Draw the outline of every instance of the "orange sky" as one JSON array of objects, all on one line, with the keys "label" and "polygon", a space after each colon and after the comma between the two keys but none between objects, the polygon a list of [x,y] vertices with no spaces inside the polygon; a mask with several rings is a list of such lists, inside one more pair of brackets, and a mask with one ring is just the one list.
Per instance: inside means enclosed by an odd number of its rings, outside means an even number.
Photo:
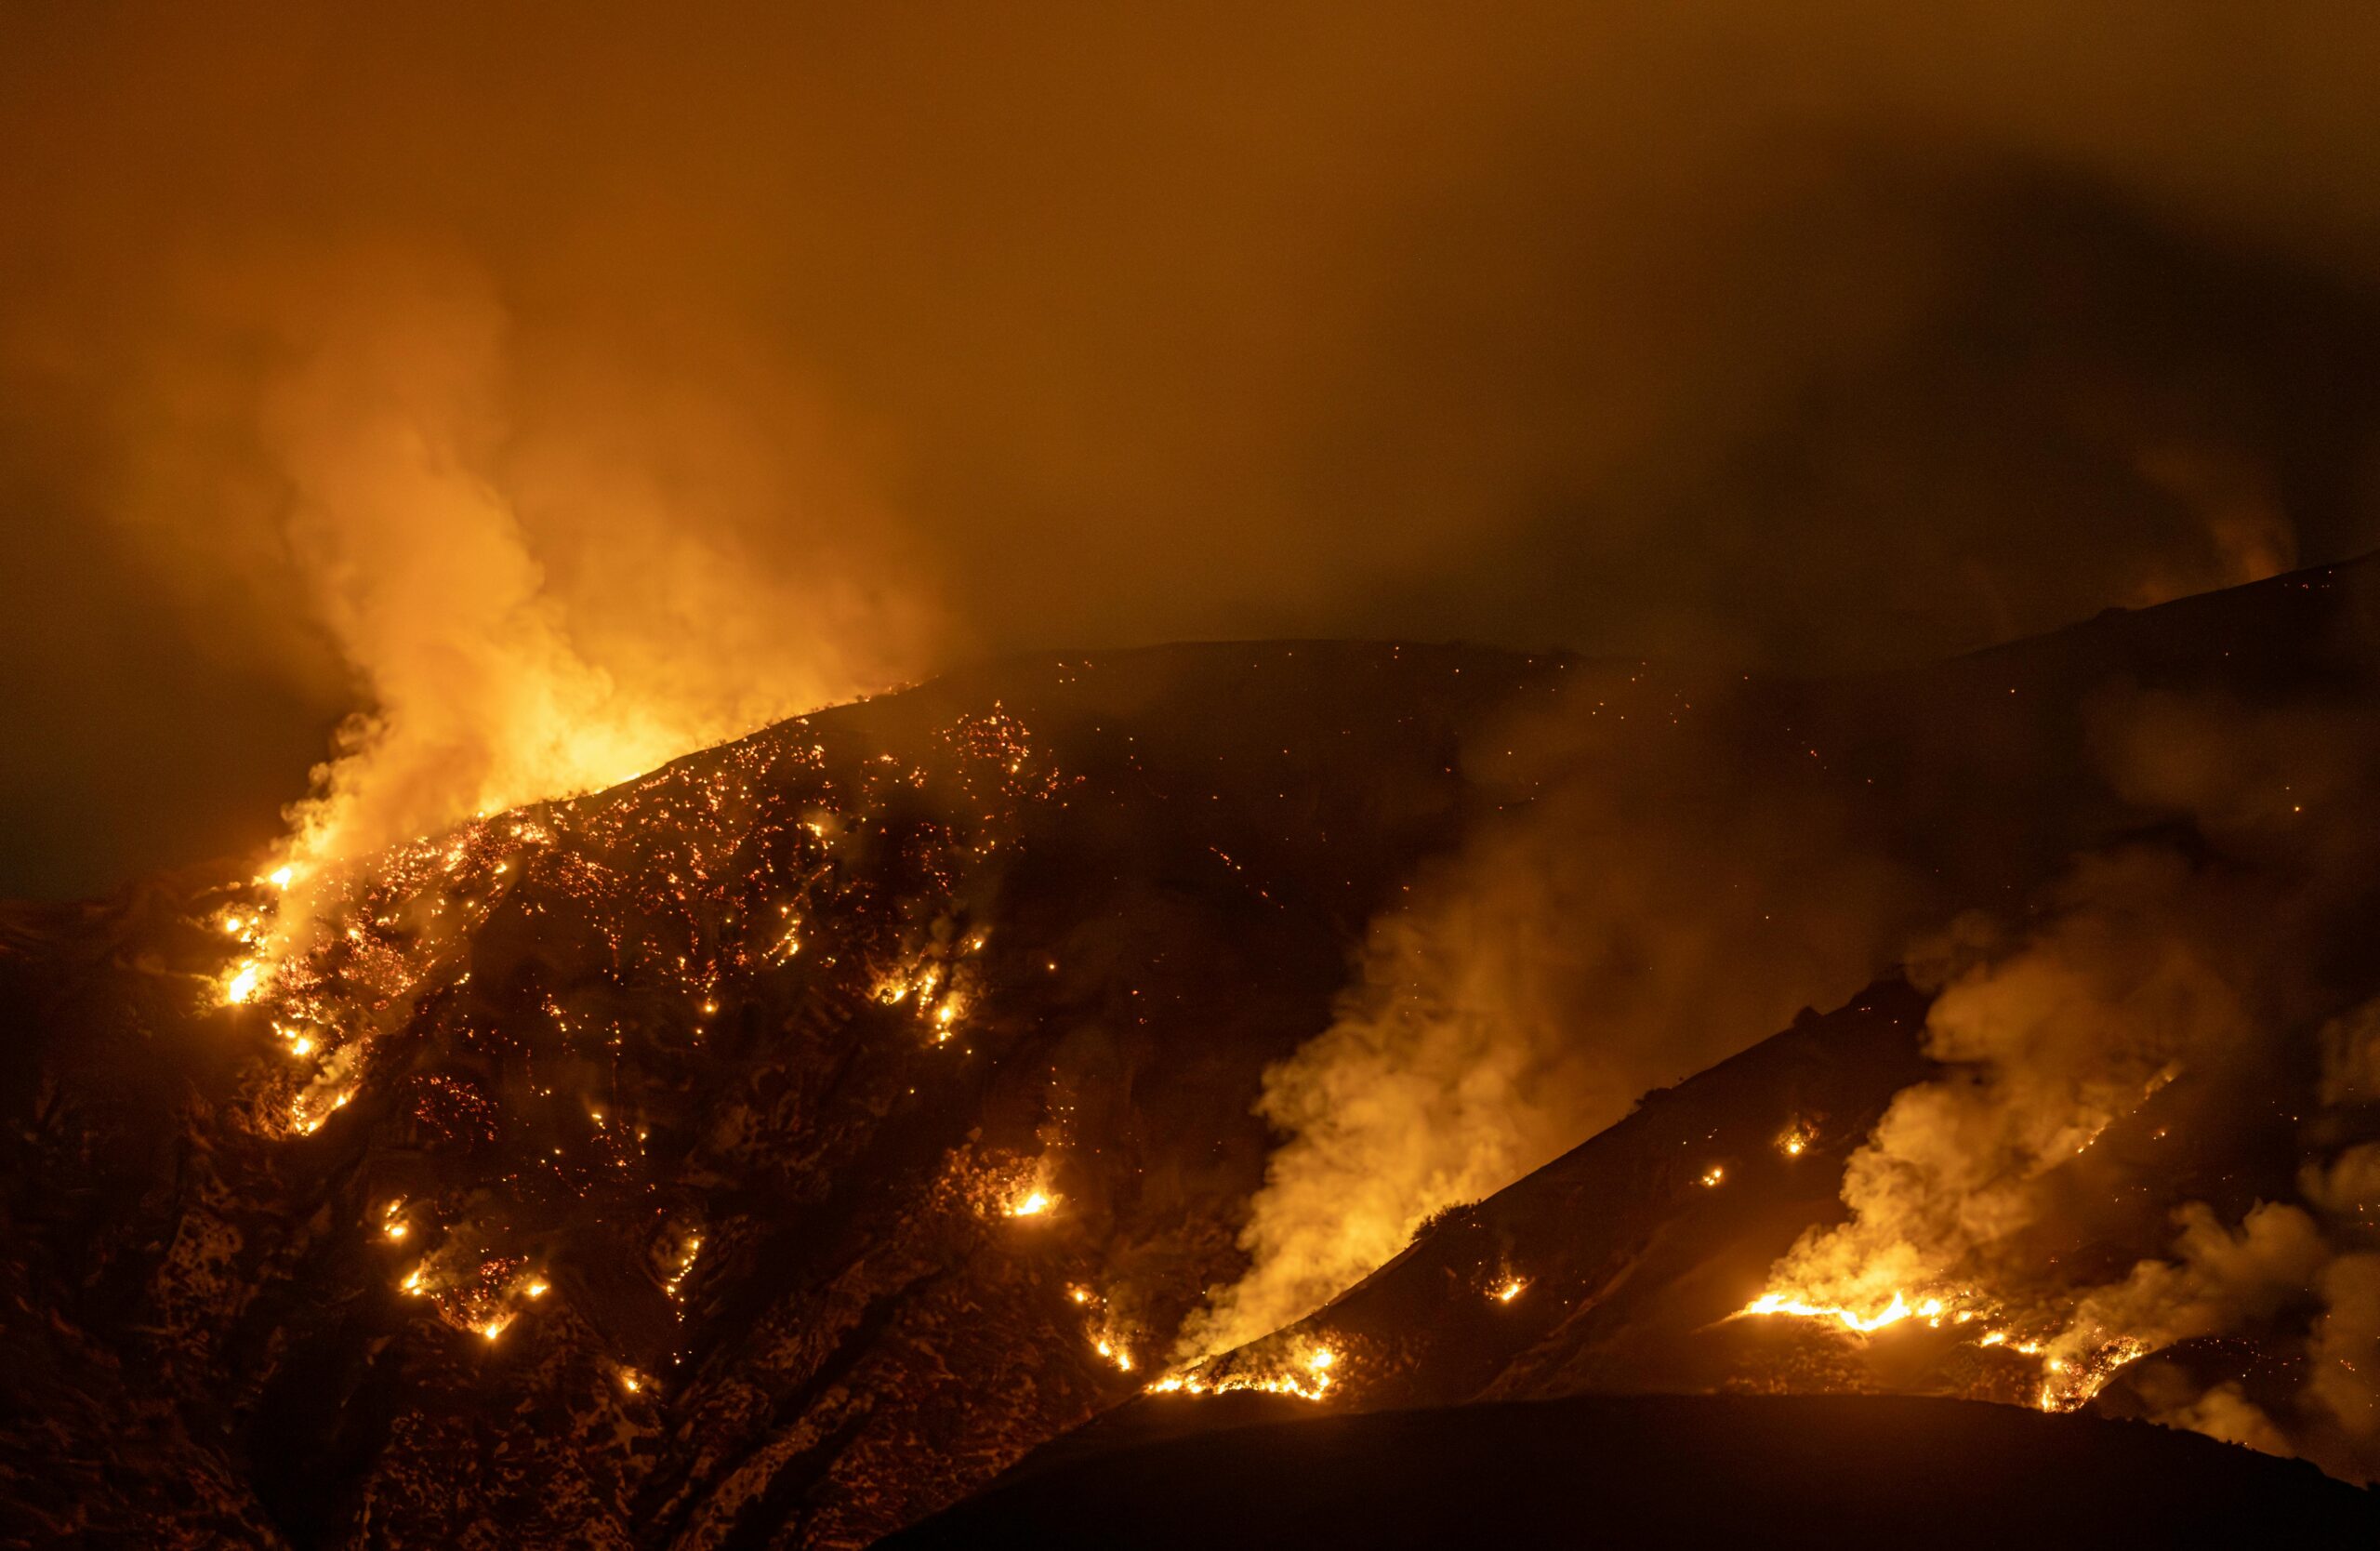
[{"label": "orange sky", "polygon": [[680,712],[668,738],[1014,648],[1272,633],[1449,637],[1805,666],[1907,660],[2371,545],[2380,109],[2366,87],[2380,26],[2356,8],[2154,3],[1774,6],[1667,2],[1614,6],[809,7],[11,7],[0,22],[0,686],[3,894],[61,895],[262,842],[343,713],[395,704],[434,765],[536,714]]}]

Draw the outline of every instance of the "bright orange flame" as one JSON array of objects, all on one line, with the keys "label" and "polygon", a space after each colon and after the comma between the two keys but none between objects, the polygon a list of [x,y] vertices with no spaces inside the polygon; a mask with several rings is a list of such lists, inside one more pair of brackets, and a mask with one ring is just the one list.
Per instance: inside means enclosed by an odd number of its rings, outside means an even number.
[{"label": "bright orange flame", "polygon": [[[1738,1317],[1784,1315],[1819,1319],[1832,1319],[1855,1332],[1865,1333],[1894,1324],[1917,1313],[1900,1292],[1896,1292],[1889,1305],[1884,1310],[1866,1316],[1856,1310],[1835,1306],[1819,1306],[1797,1300],[1786,1294],[1772,1292],[1762,1295],[1738,1313]],[[1931,1305],[1938,1312],[1938,1300]]]},{"label": "bright orange flame", "polygon": [[240,1004],[247,1002],[256,993],[261,981],[263,971],[262,962],[251,960],[238,968],[222,988],[226,1003]]}]

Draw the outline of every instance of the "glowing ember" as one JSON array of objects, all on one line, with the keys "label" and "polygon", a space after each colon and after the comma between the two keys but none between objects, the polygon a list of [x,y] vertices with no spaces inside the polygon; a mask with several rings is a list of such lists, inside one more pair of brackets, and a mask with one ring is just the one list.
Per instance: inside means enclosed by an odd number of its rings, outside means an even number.
[{"label": "glowing ember", "polygon": [[682,1284],[690,1274],[699,1255],[703,1243],[700,1234],[690,1234],[684,1243],[673,1272],[664,1282],[665,1292],[673,1300],[682,1300]]},{"label": "glowing ember", "polygon": [[1722,1166],[1713,1165],[1701,1175],[1699,1183],[1706,1187],[1716,1187],[1724,1182],[1725,1171]]}]

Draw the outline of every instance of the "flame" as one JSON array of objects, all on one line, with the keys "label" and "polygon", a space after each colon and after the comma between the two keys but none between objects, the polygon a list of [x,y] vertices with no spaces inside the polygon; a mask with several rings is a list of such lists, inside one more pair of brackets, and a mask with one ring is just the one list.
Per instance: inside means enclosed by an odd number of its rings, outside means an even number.
[{"label": "flame", "polygon": [[699,1233],[692,1233],[685,1239],[674,1271],[664,1282],[665,1292],[673,1300],[682,1300],[682,1285],[694,1265],[703,1246],[703,1240]]},{"label": "flame", "polygon": [[223,986],[223,997],[227,1004],[238,1005],[249,1001],[258,990],[263,976],[264,967],[261,960],[251,960],[240,965]]},{"label": "flame", "polygon": [[1518,1296],[1527,1286],[1527,1281],[1514,1278],[1506,1280],[1492,1295],[1499,1303],[1509,1303]]},{"label": "flame", "polygon": [[1724,1182],[1725,1171],[1723,1166],[1714,1164],[1700,1176],[1699,1183],[1706,1187],[1716,1187]]},{"label": "flame", "polygon": [[1055,1199],[1043,1189],[1038,1187],[1031,1190],[1023,1198],[1005,1208],[1005,1214],[1013,1217],[1026,1217],[1047,1213],[1055,1205]]},{"label": "flame", "polygon": [[[1870,1314],[1840,1306],[1822,1306],[1798,1300],[1786,1293],[1773,1292],[1762,1294],[1734,1317],[1783,1315],[1835,1320],[1850,1331],[1864,1334],[1892,1325],[1921,1312],[1909,1303],[1904,1293],[1897,1290],[1885,1308]],[[1937,1314],[1941,1306],[1938,1300],[1929,1300],[1927,1306]]]},{"label": "flame", "polygon": [[1338,1362],[1337,1353],[1326,1346],[1310,1349],[1302,1367],[1295,1365],[1266,1372],[1237,1372],[1212,1377],[1196,1369],[1171,1374],[1147,1386],[1146,1394],[1183,1393],[1199,1397],[1242,1391],[1286,1395],[1311,1401],[1321,1401],[1333,1382],[1329,1370]]},{"label": "flame", "polygon": [[2045,1373],[2036,1402],[2043,1412],[2059,1412],[2075,1411],[2094,1399],[2122,1368],[2149,1353],[2149,1345],[2128,1336],[2108,1342],[2073,1363],[2054,1355],[2043,1362]]}]

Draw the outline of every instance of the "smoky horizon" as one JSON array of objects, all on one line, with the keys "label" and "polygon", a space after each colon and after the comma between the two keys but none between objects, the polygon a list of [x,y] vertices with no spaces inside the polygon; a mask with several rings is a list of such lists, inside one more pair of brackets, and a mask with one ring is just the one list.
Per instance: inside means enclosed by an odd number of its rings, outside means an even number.
[{"label": "smoky horizon", "polygon": [[486,809],[589,788],[783,716],[1018,651],[1268,637],[1451,640],[1792,674],[1900,667],[2373,549],[2380,310],[2380,116],[2361,81],[2380,20],[2319,7],[1960,5],[1919,16],[1848,4],[1788,16],[1732,0],[1679,7],[1223,7],[1171,13],[718,5],[667,18],[619,6],[324,14],[304,7],[22,6],[0,21],[0,605],[4,896],[66,898],[202,858],[297,843],[328,853],[390,843]]}]

